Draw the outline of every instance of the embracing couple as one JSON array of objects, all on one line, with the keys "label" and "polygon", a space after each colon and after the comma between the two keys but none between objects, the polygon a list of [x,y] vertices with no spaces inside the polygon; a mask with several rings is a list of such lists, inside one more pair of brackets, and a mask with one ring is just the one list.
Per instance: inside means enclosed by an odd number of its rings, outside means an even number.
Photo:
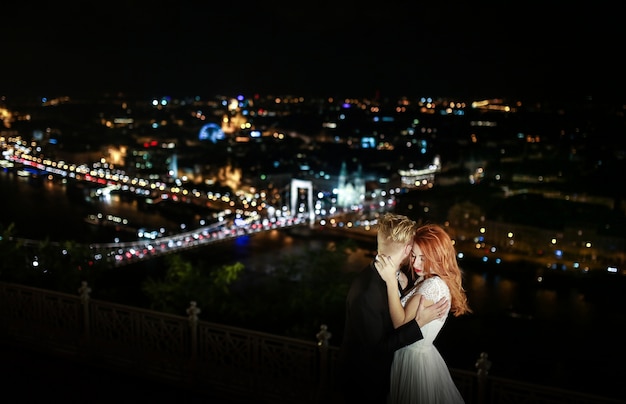
[{"label": "embracing couple", "polygon": [[406,216],[387,213],[378,220],[377,257],[357,275],[350,288],[346,301],[345,329],[340,352],[341,375],[340,381],[346,403],[443,403],[447,404],[464,402],[450,375],[448,367],[433,342],[444,324],[449,312],[456,316],[471,312],[462,283],[462,273],[456,260],[456,253],[453,242],[443,228],[435,224],[418,225]]}]

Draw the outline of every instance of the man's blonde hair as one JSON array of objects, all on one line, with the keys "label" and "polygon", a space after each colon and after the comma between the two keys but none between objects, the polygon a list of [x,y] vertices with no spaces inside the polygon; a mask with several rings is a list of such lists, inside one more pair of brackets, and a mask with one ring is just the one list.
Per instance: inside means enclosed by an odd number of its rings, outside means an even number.
[{"label": "man's blonde hair", "polygon": [[378,221],[378,238],[379,242],[388,243],[397,243],[405,244],[412,243],[417,227],[416,222],[407,217],[407,216],[389,213],[385,213]]}]

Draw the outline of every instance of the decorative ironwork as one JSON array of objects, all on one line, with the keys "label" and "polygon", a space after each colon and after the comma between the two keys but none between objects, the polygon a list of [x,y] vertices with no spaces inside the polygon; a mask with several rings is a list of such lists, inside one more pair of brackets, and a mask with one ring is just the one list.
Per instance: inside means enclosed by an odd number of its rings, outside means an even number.
[{"label": "decorative ironwork", "polygon": [[[335,384],[339,348],[325,344],[330,333],[324,327],[311,342],[197,320],[197,327],[190,327],[190,317],[177,316],[105,302],[29,287],[0,282],[0,336],[42,348],[62,348],[67,353],[75,353],[76,357],[97,362],[117,370],[175,382],[200,391],[204,390],[211,393],[222,392],[232,398],[237,397],[279,403],[304,403],[339,402],[339,387]],[[480,361],[481,378],[477,373],[450,368],[454,381],[468,404],[477,403],[585,403],[614,404],[620,401],[488,376]]]}]

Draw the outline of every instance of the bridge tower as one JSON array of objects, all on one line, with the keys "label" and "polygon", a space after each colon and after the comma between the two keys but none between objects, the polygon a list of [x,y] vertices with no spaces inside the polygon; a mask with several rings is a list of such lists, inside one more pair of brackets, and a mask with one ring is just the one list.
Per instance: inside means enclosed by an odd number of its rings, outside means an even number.
[{"label": "bridge tower", "polygon": [[305,189],[307,192],[307,196],[309,219],[309,223],[312,228],[314,226],[315,218],[315,212],[313,202],[313,193],[312,182],[307,180],[292,179],[291,184],[291,199],[290,197],[291,204],[290,206],[292,214],[296,213],[298,208],[297,204],[298,200],[298,195],[301,189]]}]

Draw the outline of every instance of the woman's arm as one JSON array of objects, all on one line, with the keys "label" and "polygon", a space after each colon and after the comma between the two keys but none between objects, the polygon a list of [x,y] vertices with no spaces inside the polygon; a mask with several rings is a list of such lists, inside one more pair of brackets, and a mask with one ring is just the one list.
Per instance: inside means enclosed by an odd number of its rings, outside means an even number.
[{"label": "woman's arm", "polygon": [[[375,263],[375,266],[381,277],[385,281],[387,288],[388,301],[390,314],[394,328],[397,328],[401,325],[409,321],[414,319],[415,316],[411,316],[407,317],[401,303],[400,296],[400,292],[398,288],[398,281],[397,276],[398,266],[394,265],[390,257],[379,255]],[[413,313],[415,313],[417,306],[413,307]]]}]

